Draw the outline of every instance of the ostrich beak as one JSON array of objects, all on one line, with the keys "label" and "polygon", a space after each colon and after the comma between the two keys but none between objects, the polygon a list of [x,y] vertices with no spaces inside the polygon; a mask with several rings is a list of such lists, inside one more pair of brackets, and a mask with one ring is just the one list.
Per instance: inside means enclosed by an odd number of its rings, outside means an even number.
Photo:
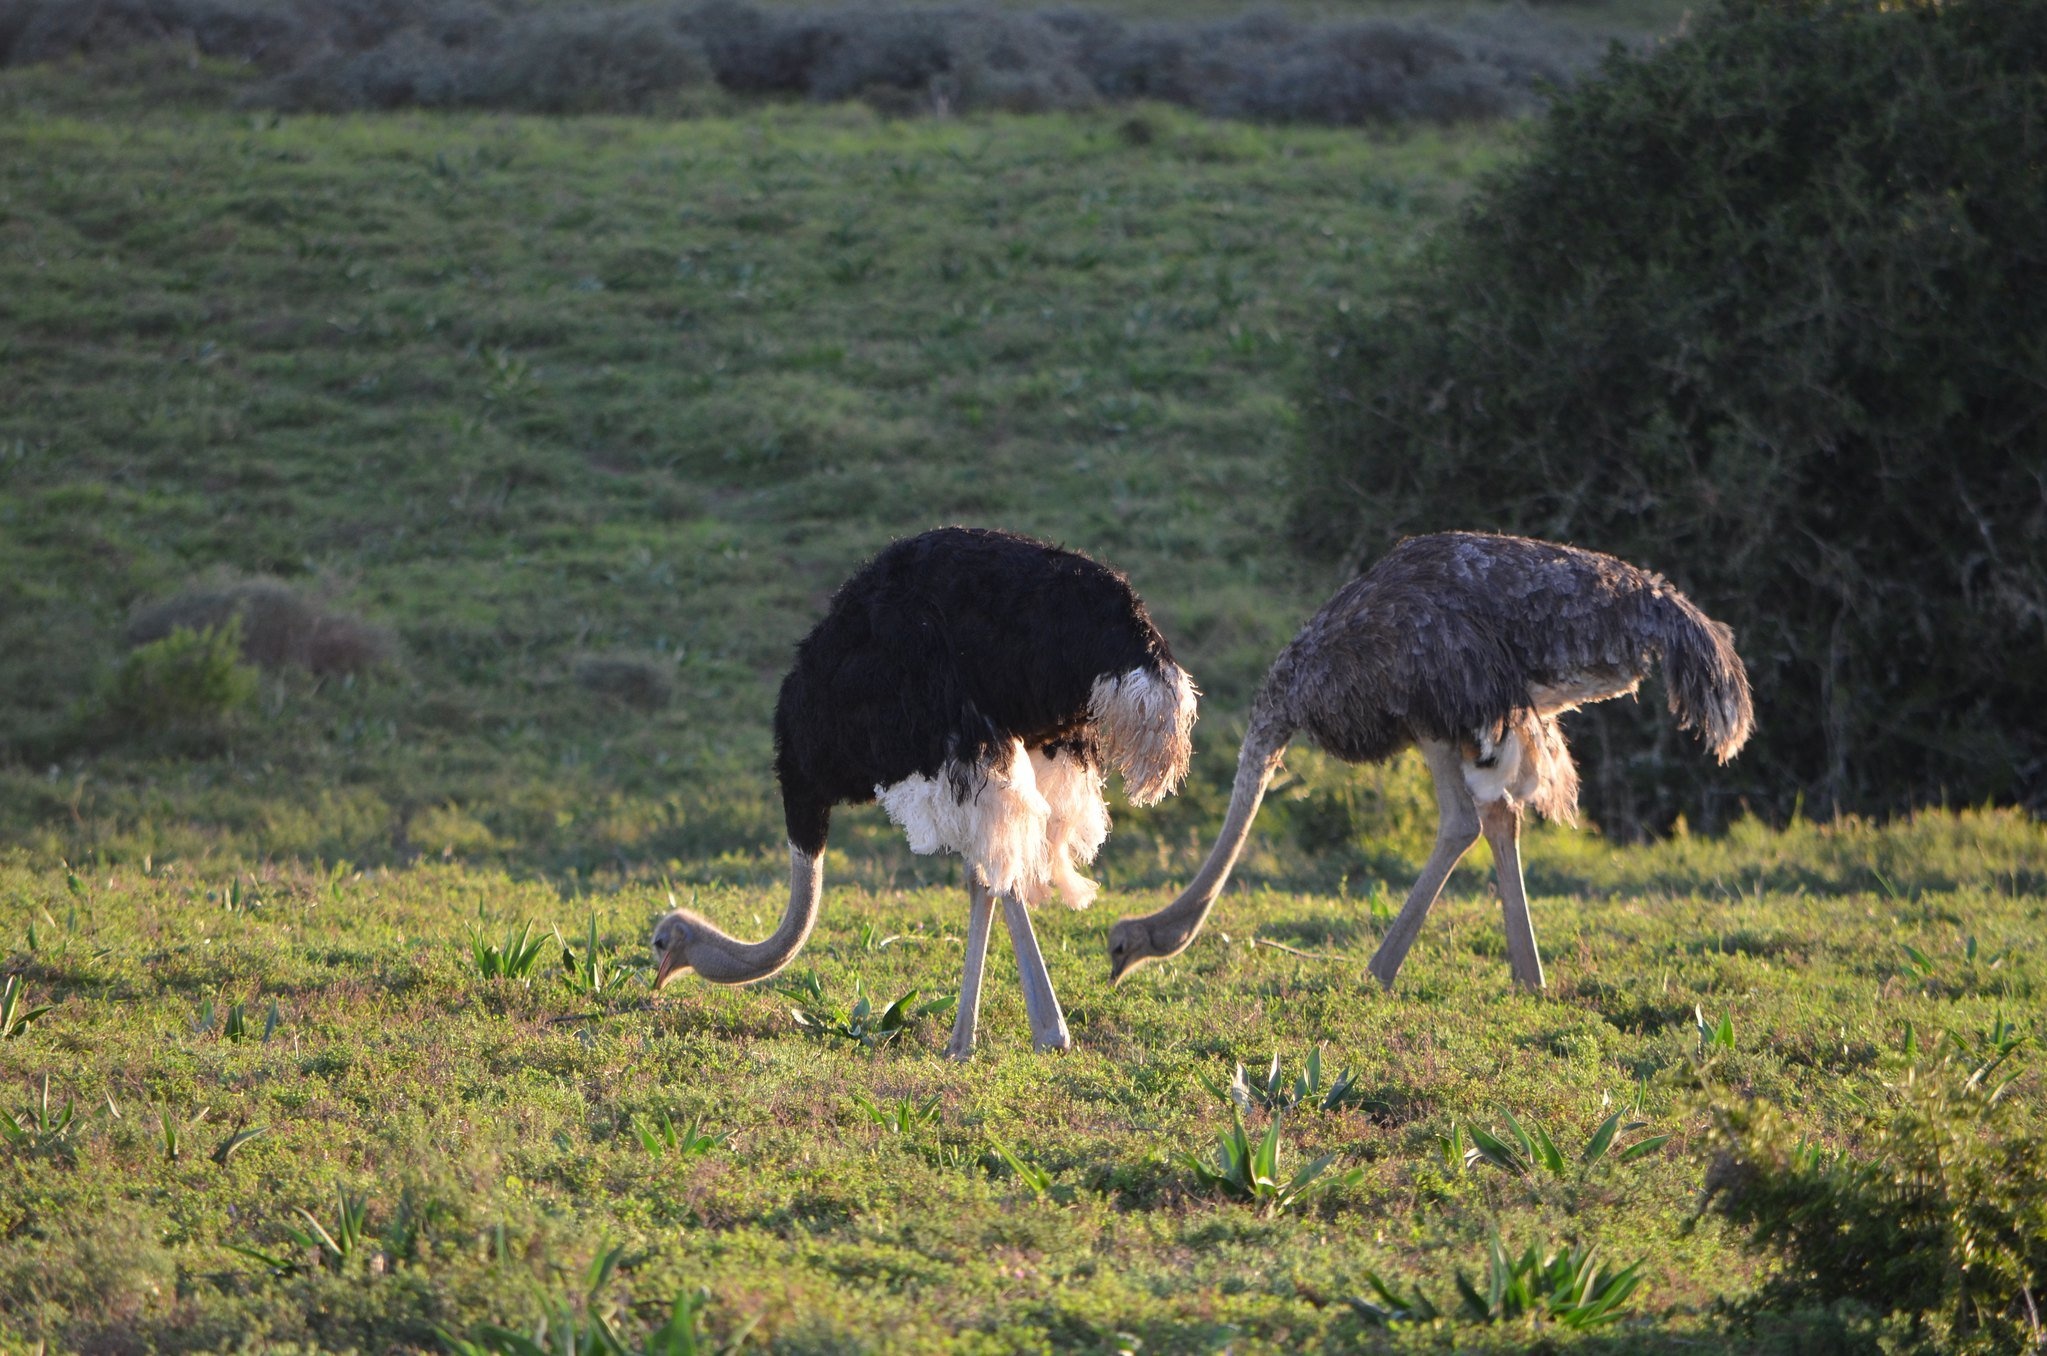
[{"label": "ostrich beak", "polygon": [[663,954],[659,963],[653,987],[656,992],[662,989],[673,975],[688,967],[675,956],[675,951],[671,951]]}]

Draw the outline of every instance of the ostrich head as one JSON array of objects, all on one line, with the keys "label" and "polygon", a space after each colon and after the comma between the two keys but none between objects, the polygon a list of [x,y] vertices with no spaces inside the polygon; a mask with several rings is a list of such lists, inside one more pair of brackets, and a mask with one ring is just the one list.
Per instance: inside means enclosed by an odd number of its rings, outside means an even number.
[{"label": "ostrich head", "polygon": [[656,968],[654,986],[658,991],[678,970],[692,970],[704,981],[719,984],[745,984],[768,978],[787,965],[807,940],[816,919],[822,888],[822,853],[808,853],[791,845],[791,899],[774,933],[761,942],[745,943],[725,934],[696,911],[678,908],[661,919],[653,932],[652,947]]},{"label": "ostrich head", "polygon": [[1111,966],[1110,981],[1112,985],[1119,983],[1129,973],[1147,961],[1174,954],[1186,945],[1183,939],[1176,945],[1161,942],[1151,926],[1153,919],[1142,917],[1124,917],[1112,926],[1109,936],[1108,949]]},{"label": "ostrich head", "polygon": [[708,924],[702,917],[688,910],[677,909],[662,918],[654,929],[651,946],[656,967],[654,987],[658,992],[677,972],[693,968],[692,947],[707,935]]}]

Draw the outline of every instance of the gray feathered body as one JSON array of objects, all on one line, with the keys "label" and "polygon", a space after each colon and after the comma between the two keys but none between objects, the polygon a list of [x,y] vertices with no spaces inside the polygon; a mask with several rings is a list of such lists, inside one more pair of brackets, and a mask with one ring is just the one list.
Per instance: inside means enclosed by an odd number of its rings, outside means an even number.
[{"label": "gray feathered body", "polygon": [[1745,742],[1753,721],[1747,677],[1727,626],[1708,618],[1663,577],[1601,553],[1526,538],[1458,532],[1408,538],[1331,598],[1277,658],[1253,707],[1252,734],[1279,747],[1297,730],[1346,762],[1377,762],[1424,738],[1460,744],[1483,767],[1492,747],[1513,732],[1542,766],[1542,789],[1527,799],[1550,818],[1569,819],[1575,811],[1576,776],[1554,718],[1577,706],[1632,692],[1659,665],[1663,671],[1673,714],[1723,762]]}]

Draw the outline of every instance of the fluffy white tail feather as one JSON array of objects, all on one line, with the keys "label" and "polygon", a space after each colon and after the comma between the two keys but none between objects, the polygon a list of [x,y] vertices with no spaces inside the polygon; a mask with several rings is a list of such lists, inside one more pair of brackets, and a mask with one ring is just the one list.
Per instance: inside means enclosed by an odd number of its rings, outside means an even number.
[{"label": "fluffy white tail feather", "polygon": [[1123,775],[1127,796],[1134,805],[1147,807],[1175,791],[1185,778],[1191,759],[1191,733],[1197,711],[1198,689],[1186,671],[1172,664],[1163,675],[1141,667],[1097,679],[1091,690],[1089,709],[1096,739],[1105,761]]},{"label": "fluffy white tail feather", "polygon": [[1109,829],[1100,771],[1070,755],[1051,756],[1012,740],[998,762],[967,770],[965,798],[958,797],[950,764],[934,778],[916,775],[892,786],[876,786],[876,797],[891,820],[904,829],[913,853],[955,852],[980,873],[991,890],[1034,905],[1057,889],[1073,908],[1087,908],[1099,888],[1078,869],[1094,859]]}]

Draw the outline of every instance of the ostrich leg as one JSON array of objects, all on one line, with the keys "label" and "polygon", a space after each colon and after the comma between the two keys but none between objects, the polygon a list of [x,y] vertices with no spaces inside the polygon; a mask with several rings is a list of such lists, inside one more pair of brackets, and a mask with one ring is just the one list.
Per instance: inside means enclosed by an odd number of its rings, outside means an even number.
[{"label": "ostrich leg", "polygon": [[1498,886],[1503,906],[1503,916],[1510,968],[1516,984],[1529,991],[1541,992],[1545,982],[1526,897],[1518,851],[1520,808],[1511,801],[1505,798],[1479,806],[1478,817],[1483,833],[1493,853]]},{"label": "ostrich leg", "polygon": [[1439,825],[1434,850],[1367,968],[1388,990],[1451,870],[1479,837],[1480,822],[1462,775],[1461,759],[1454,745],[1430,740],[1419,745],[1429,766],[1439,805]]},{"label": "ostrich leg", "polygon": [[1027,1013],[1036,1051],[1070,1049],[1070,1036],[1032,927],[1027,908],[1012,896],[1004,894],[1002,903],[1019,971]]},{"label": "ostrich leg", "polygon": [[970,1058],[974,1047],[987,948],[993,917],[993,899],[977,869],[970,866],[967,873],[970,907],[964,965],[955,1024],[947,1050],[948,1057],[956,1061],[964,1061]]}]

